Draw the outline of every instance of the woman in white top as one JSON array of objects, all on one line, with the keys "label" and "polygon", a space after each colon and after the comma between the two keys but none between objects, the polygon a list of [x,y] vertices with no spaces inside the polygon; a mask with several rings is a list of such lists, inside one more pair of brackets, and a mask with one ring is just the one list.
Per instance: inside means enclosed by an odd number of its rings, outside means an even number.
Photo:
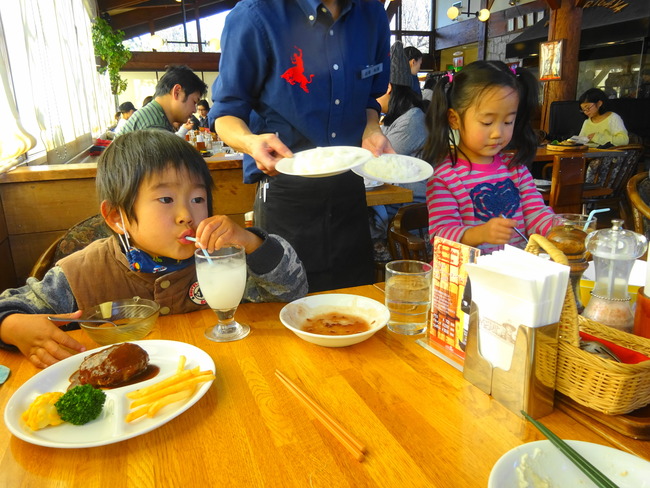
[{"label": "woman in white top", "polygon": [[629,137],[623,121],[619,115],[613,112],[607,110],[607,103],[608,99],[605,93],[601,89],[592,88],[583,93],[578,100],[580,104],[580,110],[587,116],[587,120],[585,120],[579,135],[588,137],[590,142],[600,146],[609,143],[615,146],[629,144]]}]

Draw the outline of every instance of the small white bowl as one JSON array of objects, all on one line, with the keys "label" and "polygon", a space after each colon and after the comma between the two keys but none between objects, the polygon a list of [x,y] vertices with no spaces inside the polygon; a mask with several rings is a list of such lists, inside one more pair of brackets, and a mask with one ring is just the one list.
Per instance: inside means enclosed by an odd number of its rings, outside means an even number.
[{"label": "small white bowl", "polygon": [[[292,302],[283,307],[280,313],[280,319],[284,326],[301,338],[308,342],[327,347],[343,347],[359,343],[369,338],[386,325],[390,317],[390,312],[383,304],[375,300],[365,297],[347,294],[323,294],[305,297]],[[361,333],[345,335],[324,335],[307,332],[299,328],[306,319],[331,312],[346,313],[364,318],[370,325],[370,330]]]}]

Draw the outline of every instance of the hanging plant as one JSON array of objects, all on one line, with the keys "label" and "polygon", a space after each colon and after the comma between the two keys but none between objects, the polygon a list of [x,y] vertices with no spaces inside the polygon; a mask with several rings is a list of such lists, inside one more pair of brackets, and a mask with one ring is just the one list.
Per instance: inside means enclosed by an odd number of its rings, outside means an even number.
[{"label": "hanging plant", "polygon": [[97,17],[92,26],[92,37],[95,53],[105,64],[97,69],[102,74],[108,71],[112,93],[117,95],[125,91],[127,86],[127,80],[122,79],[119,73],[123,65],[126,64],[131,57],[131,52],[122,42],[124,38],[124,32],[120,30],[114,31],[105,19]]}]

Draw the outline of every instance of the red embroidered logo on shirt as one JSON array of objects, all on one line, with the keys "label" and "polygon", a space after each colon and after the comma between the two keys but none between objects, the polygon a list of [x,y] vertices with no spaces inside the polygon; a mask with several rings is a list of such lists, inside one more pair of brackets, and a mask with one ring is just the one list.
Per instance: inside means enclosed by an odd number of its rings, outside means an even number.
[{"label": "red embroidered logo on shirt", "polygon": [[291,62],[294,66],[286,70],[280,77],[284,79],[290,84],[295,86],[296,82],[306,93],[310,93],[306,85],[311,84],[314,74],[309,75],[309,79],[305,76],[304,72],[303,53],[301,49],[296,46],[293,47],[298,51],[298,53],[294,53],[291,58]]}]

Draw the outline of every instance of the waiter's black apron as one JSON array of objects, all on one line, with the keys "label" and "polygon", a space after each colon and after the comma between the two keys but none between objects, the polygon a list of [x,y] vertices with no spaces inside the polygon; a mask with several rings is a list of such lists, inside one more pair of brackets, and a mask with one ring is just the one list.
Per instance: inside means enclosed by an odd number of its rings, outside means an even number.
[{"label": "waiter's black apron", "polygon": [[[274,177],[266,177],[259,183],[255,206],[255,224],[270,233],[278,234],[292,244],[307,271],[310,292],[320,291],[372,283],[374,275],[372,252],[364,183],[361,177],[349,171],[339,175],[321,178],[307,178],[280,174]],[[263,188],[268,181],[268,188]]]}]

